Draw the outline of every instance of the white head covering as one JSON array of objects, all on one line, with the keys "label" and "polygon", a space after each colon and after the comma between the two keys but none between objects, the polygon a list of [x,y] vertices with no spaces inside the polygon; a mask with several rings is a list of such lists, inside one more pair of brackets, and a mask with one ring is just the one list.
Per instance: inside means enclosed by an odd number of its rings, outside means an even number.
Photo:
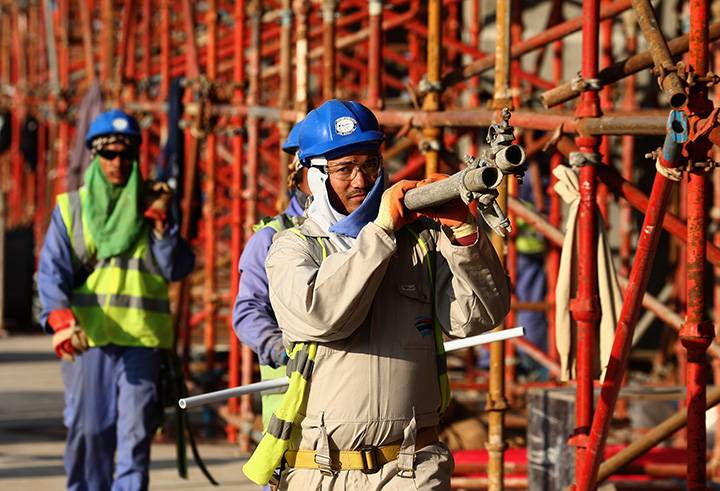
[{"label": "white head covering", "polygon": [[357,239],[348,236],[340,235],[330,232],[330,227],[347,216],[335,210],[330,203],[327,188],[327,182],[328,176],[316,167],[312,167],[308,170],[307,177],[309,187],[312,193],[312,202],[308,208],[307,215],[322,228],[323,231],[327,233],[331,241],[339,250],[344,251],[350,249]]}]

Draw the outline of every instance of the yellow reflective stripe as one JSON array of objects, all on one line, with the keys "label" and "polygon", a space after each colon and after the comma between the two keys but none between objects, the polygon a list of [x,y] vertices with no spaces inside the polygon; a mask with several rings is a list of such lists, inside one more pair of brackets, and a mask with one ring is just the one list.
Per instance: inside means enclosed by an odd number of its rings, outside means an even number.
[{"label": "yellow reflective stripe", "polygon": [[289,229],[287,230],[289,230],[293,233],[299,237],[304,239],[307,240],[307,237],[298,230],[298,229],[294,227]]}]

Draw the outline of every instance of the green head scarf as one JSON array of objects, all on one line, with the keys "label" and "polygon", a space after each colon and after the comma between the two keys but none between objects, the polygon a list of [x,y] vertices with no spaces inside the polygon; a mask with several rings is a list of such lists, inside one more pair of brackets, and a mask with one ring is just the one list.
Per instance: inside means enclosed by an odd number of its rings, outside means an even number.
[{"label": "green head scarf", "polygon": [[95,155],[84,176],[84,180],[87,191],[87,199],[83,206],[83,218],[87,223],[97,248],[97,259],[103,259],[119,255],[128,250],[135,242],[142,231],[144,223],[143,216],[139,209],[141,193],[141,178],[137,161],[133,161],[131,173],[125,186],[114,186],[106,178],[100,166],[99,157]]}]

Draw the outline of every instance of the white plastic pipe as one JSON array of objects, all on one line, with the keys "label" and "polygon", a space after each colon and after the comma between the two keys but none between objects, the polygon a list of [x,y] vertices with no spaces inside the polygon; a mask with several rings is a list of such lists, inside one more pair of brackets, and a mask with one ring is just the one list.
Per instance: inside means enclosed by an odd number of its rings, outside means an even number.
[{"label": "white plastic pipe", "polygon": [[197,406],[225,400],[236,397],[257,392],[264,392],[272,390],[280,390],[284,391],[290,382],[287,377],[279,378],[221,390],[180,399],[178,402],[179,408],[186,409]]},{"label": "white plastic pipe", "polygon": [[[289,384],[288,376],[275,379],[268,380],[237,387],[224,389],[218,391],[202,394],[181,399],[178,402],[179,408],[186,409],[202,405],[226,400],[235,397],[258,392],[267,392],[273,390],[286,389]],[[523,336],[525,333],[524,327],[515,327],[495,332],[490,332],[466,338],[453,340],[444,343],[445,351],[449,352],[476,346]]]},{"label": "white plastic pipe", "polygon": [[499,331],[486,333],[466,338],[456,339],[448,341],[444,343],[445,351],[450,352],[462,349],[499,341],[507,340],[512,338],[524,336],[525,332],[524,327],[515,327],[513,328],[506,329]]}]

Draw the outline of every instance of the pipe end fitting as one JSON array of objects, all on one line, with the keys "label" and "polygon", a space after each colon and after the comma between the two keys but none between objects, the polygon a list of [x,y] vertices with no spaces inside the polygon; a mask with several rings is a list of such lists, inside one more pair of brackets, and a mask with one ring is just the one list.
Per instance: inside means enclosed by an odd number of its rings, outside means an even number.
[{"label": "pipe end fitting", "polygon": [[504,147],[495,154],[495,162],[498,168],[504,173],[508,174],[517,172],[523,165],[526,157],[525,152],[521,146],[514,144]]}]

